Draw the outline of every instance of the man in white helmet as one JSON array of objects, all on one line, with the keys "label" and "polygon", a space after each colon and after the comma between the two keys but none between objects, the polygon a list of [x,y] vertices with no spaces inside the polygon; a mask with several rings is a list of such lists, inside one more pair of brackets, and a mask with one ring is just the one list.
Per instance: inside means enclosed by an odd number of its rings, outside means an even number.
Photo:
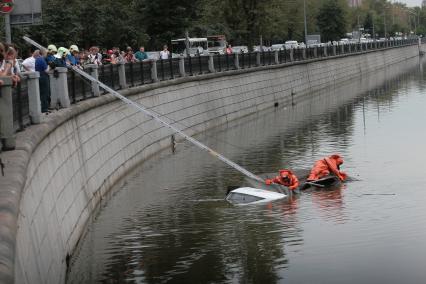
[{"label": "man in white helmet", "polygon": [[54,62],[55,60],[55,55],[57,52],[57,47],[55,45],[51,44],[48,47],[47,55],[46,60],[48,64]]},{"label": "man in white helmet", "polygon": [[67,67],[68,64],[69,66],[69,62],[67,58],[67,57],[69,53],[69,50],[64,47],[59,47],[55,56],[54,67]]},{"label": "man in white helmet", "polygon": [[79,65],[79,50],[77,45],[71,45],[69,49],[69,53],[70,52],[67,56],[67,60],[71,63],[70,64],[74,66]]}]

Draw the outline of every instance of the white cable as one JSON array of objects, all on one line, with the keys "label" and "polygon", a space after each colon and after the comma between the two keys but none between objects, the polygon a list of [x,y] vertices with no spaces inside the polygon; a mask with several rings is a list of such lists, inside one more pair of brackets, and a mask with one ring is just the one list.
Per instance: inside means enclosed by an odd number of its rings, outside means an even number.
[{"label": "white cable", "polygon": [[[183,137],[183,138],[211,154],[248,177],[263,183],[265,181],[258,176],[245,169],[239,165],[223,156],[194,138],[188,135],[181,130],[176,127],[171,125],[165,121],[157,114],[149,110],[145,107],[131,100],[120,94],[108,86],[93,77],[82,70],[75,66],[71,66],[72,70],[79,74],[90,81],[99,84],[99,86],[114,96],[126,103],[141,111],[150,117],[161,123]],[[42,50],[46,50],[46,48],[42,46],[28,37],[24,36],[23,39]]]}]

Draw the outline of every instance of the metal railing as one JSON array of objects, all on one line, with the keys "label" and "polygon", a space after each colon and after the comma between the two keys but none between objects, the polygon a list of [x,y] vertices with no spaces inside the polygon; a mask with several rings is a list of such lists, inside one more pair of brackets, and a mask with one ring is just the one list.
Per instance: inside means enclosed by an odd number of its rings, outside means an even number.
[{"label": "metal railing", "polygon": [[[406,40],[397,40],[379,41],[367,43],[353,43],[342,45],[334,45],[303,48],[298,48],[290,50],[287,49],[276,51],[252,52],[240,54],[228,54],[202,55],[198,54],[194,56],[178,58],[172,58],[164,60],[145,61],[125,64],[125,69],[126,87],[133,87],[156,82],[157,81],[165,81],[175,79],[184,76],[191,76],[207,74],[211,72],[209,65],[213,66],[215,72],[225,72],[240,69],[245,69],[262,66],[270,66],[278,64],[289,64],[335,56],[340,56],[370,51],[416,44],[418,43],[418,39],[410,39]],[[70,96],[72,103],[92,97],[90,93],[91,89],[81,82],[77,75],[68,75]],[[99,80],[115,90],[121,89],[119,78],[119,68],[115,65],[110,64],[99,66]],[[156,66],[156,78],[152,77],[152,71],[154,63]],[[214,62],[209,63],[210,59]],[[425,42],[424,38],[421,42]]]},{"label": "metal railing", "polygon": [[[321,59],[332,58],[354,54],[359,54],[372,51],[418,44],[418,39],[378,41],[375,42],[302,48],[295,49],[258,52],[252,52],[241,54],[232,54],[198,55],[190,57],[171,58],[166,60],[150,60],[139,62],[113,65],[89,66],[84,69],[90,74],[97,74],[99,80],[111,88],[115,90],[170,80],[186,76],[201,76],[213,72],[218,73],[236,70],[259,68],[266,66],[281,65],[286,66]],[[16,132],[22,130],[31,123],[34,116],[30,112],[30,104],[34,105],[29,98],[34,91],[28,89],[30,77],[23,75],[22,81],[12,89],[13,127]],[[100,95],[99,86],[94,85],[74,72],[67,72],[63,74],[65,88],[61,91],[66,99],[59,102],[62,107],[67,107],[69,103],[73,104]],[[422,38],[421,42],[426,44],[426,39]],[[61,80],[52,79],[57,83]],[[31,89],[35,88],[32,82]]]},{"label": "metal railing", "polygon": [[12,88],[12,92],[13,114],[13,123],[15,131],[21,131],[27,126],[31,124],[31,120],[29,114],[29,101],[28,94],[27,81],[24,77],[17,85],[15,88]]}]

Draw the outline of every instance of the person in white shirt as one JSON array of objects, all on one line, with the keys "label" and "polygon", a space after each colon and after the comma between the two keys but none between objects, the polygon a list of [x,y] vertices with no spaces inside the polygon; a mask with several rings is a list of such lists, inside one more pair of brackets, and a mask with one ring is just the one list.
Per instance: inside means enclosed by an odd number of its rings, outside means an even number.
[{"label": "person in white shirt", "polygon": [[88,62],[90,64],[102,65],[102,56],[99,52],[99,48],[95,46],[94,46],[89,49]]},{"label": "person in white shirt", "polygon": [[168,52],[168,47],[169,46],[165,45],[164,44],[163,49],[160,53],[160,59],[163,59],[164,60],[169,58],[170,54],[169,50]]},{"label": "person in white shirt", "polygon": [[25,71],[31,72],[35,72],[35,62],[36,58],[40,56],[40,50],[35,50],[31,56],[27,58],[22,62],[22,66],[24,67]]}]

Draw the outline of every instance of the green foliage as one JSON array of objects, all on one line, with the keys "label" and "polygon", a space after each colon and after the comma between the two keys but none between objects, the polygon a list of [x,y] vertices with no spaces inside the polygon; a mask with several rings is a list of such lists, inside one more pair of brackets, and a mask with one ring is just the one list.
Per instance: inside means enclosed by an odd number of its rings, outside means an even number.
[{"label": "green foliage", "polygon": [[367,14],[364,20],[364,30],[367,32],[371,33],[373,32],[373,28],[374,26],[372,13],[367,13]]},{"label": "green foliage", "polygon": [[[12,28],[13,42],[20,44],[22,35],[27,34],[45,45],[52,43],[67,47],[74,43],[83,49],[95,45],[109,48],[116,46],[123,48],[127,46],[137,47],[143,45],[152,50],[158,50],[172,39],[183,37],[187,29],[191,37],[224,34],[232,45],[257,45],[261,36],[265,44],[279,43],[288,40],[304,41],[304,1],[306,4],[307,34],[321,34],[323,41],[336,40],[347,33],[362,27],[371,34],[375,33],[379,36],[384,36],[386,28],[387,35],[392,35],[396,32],[408,32],[417,28],[417,32],[426,33],[426,9],[417,8],[410,10],[403,4],[397,2],[392,3],[388,0],[363,0],[362,5],[356,8],[349,8],[346,0],[158,0],[154,1],[142,0],[42,0],[43,14],[43,24],[29,27],[16,27]],[[4,34],[4,29],[0,29],[0,36]]]},{"label": "green foliage", "polygon": [[345,35],[346,29],[346,11],[344,5],[342,1],[336,0],[327,0],[324,4],[320,9],[317,18],[317,23],[322,36],[322,41],[329,41],[338,40]]}]

